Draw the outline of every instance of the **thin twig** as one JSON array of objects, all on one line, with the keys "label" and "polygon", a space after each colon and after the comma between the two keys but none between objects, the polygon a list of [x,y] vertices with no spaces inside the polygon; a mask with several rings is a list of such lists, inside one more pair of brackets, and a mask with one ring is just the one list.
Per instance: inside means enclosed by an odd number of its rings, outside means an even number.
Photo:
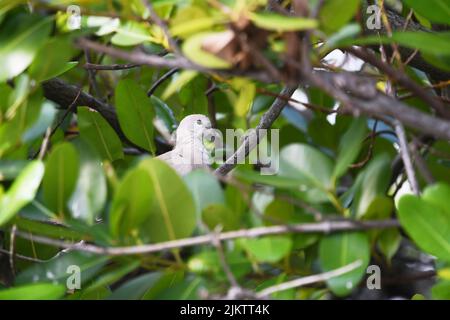
[{"label": "thin twig", "polygon": [[330,279],[350,272],[358,268],[362,265],[362,260],[357,260],[347,265],[334,270],[323,273],[300,278],[295,280],[289,281],[266,288],[256,294],[256,298],[266,298],[272,294],[278,292],[300,287],[302,286],[320,282],[324,282]]},{"label": "thin twig", "polygon": [[17,228],[16,224],[14,224],[11,229],[10,240],[10,250],[9,261],[12,274],[15,275],[15,262],[16,252],[15,254],[16,246],[16,238]]},{"label": "thin twig", "polygon": [[147,92],[147,96],[152,96],[158,87],[164,82],[168,79],[174,74],[180,70],[180,68],[172,68],[155,81]]},{"label": "thin twig", "polygon": [[216,249],[219,259],[220,262],[229,282],[230,282],[231,287],[236,288],[240,287],[226,260],[226,259],[222,245],[221,241],[220,241],[219,237],[221,230],[221,226],[218,226],[215,230],[211,231],[211,235],[212,243]]},{"label": "thin twig", "polygon": [[118,64],[106,65],[90,63],[85,63],[84,67],[85,69],[100,70],[123,70],[135,68],[142,66],[139,64],[132,63],[124,64]]},{"label": "thin twig", "polygon": [[[15,253],[15,258],[20,259],[26,261],[34,262],[39,263],[47,262],[45,260],[37,259],[32,257],[26,256],[19,254]],[[6,255],[10,256],[12,255],[10,251],[0,248],[0,253],[6,254]]]},{"label": "thin twig", "polygon": [[[243,238],[254,238],[263,236],[293,233],[327,233],[375,229],[395,228],[401,226],[397,220],[382,220],[362,221],[342,220],[340,221],[325,221],[317,223],[310,223],[287,225],[281,225],[269,226],[225,232],[217,235],[218,239],[222,241]],[[106,247],[83,243],[74,244],[64,241],[36,235],[32,235],[22,231],[18,231],[16,236],[36,242],[58,247],[69,249],[113,256],[144,254],[162,251],[211,243],[211,236],[210,234],[158,243],[125,247]]]},{"label": "thin twig", "polygon": [[32,159],[35,159],[38,155],[40,160],[42,160],[45,155],[48,145],[50,139],[55,133],[65,120],[66,118],[73,110],[77,105],[78,98],[79,98],[82,92],[82,88],[80,87],[77,94],[72,102],[65,111],[62,117],[50,132],[48,132],[49,130],[48,128],[44,137],[43,142],[40,149],[32,156]]},{"label": "thin twig", "polygon": [[411,189],[415,195],[419,195],[420,193],[419,186],[416,177],[413,165],[410,154],[408,143],[406,138],[406,134],[403,125],[397,120],[394,121],[395,129],[398,139],[400,148],[400,152],[405,168],[406,173]]}]

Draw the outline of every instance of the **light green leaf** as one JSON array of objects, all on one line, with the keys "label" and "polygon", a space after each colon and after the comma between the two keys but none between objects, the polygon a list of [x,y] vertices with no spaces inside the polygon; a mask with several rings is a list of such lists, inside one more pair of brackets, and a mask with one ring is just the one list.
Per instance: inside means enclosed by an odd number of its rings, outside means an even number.
[{"label": "light green leaf", "polygon": [[33,200],[41,182],[44,172],[44,164],[40,161],[36,160],[31,162],[25,167],[7,192],[0,199],[0,227],[6,223],[21,209],[28,203]]},{"label": "light green leaf", "polygon": [[234,78],[232,86],[239,90],[239,95],[237,101],[235,105],[235,111],[236,115],[240,117],[244,117],[248,112],[252,104],[255,97],[256,90],[256,86],[254,82],[241,78]]},{"label": "light green leaf", "polygon": [[194,198],[196,204],[197,210],[199,213],[210,204],[224,204],[225,200],[222,188],[221,188],[220,184],[215,176],[208,172],[203,170],[194,170],[183,177],[184,181],[190,190]]},{"label": "light green leaf", "polygon": [[188,70],[183,70],[178,76],[174,76],[172,80],[168,86],[167,86],[162,95],[162,100],[166,100],[188,83],[198,74],[196,71]]},{"label": "light green leaf", "polygon": [[123,46],[132,46],[146,42],[150,42],[155,39],[150,35],[150,31],[141,23],[134,21],[127,21],[121,26],[116,30],[116,34],[111,38],[111,42],[116,45]]},{"label": "light green leaf", "polygon": [[135,81],[129,79],[125,79],[119,81],[115,91],[115,98],[118,118],[121,128],[128,139],[137,145],[145,149],[154,153],[155,149],[153,138],[154,131],[152,122],[155,115],[154,107],[151,99],[148,98],[145,92]]},{"label": "light green leaf", "polygon": [[425,1],[421,0],[405,0],[404,2],[409,6],[415,10],[416,12],[429,20],[433,22],[450,25],[450,2],[447,0],[429,0]]},{"label": "light green leaf", "polygon": [[79,169],[79,162],[78,155],[75,148],[69,143],[65,142],[56,146],[49,155],[45,167],[45,174],[43,180],[43,194],[44,200],[49,209],[62,217],[68,214],[67,204],[75,188],[77,182]]},{"label": "light green leaf", "polygon": [[259,239],[243,239],[241,242],[245,249],[259,262],[266,262],[273,263],[277,262],[287,255],[291,250],[292,245],[292,241],[290,237],[286,236],[272,236],[268,237],[264,237]]},{"label": "light green leaf", "polygon": [[78,107],[78,123],[81,138],[93,145],[100,154],[103,159],[107,159],[111,162],[117,159],[122,159],[124,155],[123,153],[122,144],[119,138],[114,130],[101,115],[87,107]]},{"label": "light green leaf", "polygon": [[303,184],[324,190],[326,190],[332,187],[332,179],[333,163],[329,158],[315,148],[305,144],[292,144],[282,148],[280,155],[280,176],[298,179],[299,185]]},{"label": "light green leaf", "polygon": [[152,186],[152,182],[147,172],[142,168],[135,168],[128,171],[120,183],[117,187],[116,192],[113,199],[109,217],[110,229],[113,236],[129,237],[135,234],[139,235],[139,228],[142,224],[151,215],[151,206],[155,198],[155,193]]},{"label": "light green leaf", "polygon": [[327,32],[334,32],[340,29],[348,22],[349,22],[356,13],[360,2],[359,0],[327,0],[324,4],[320,10],[319,17],[321,24],[322,28]]},{"label": "light green leaf", "polygon": [[0,290],[0,300],[54,300],[60,298],[64,295],[66,290],[65,286],[61,285],[56,285],[49,283],[40,283],[38,284],[32,284],[21,286],[19,286],[3,290]]},{"label": "light green leaf", "polygon": [[335,167],[334,168],[333,177],[338,178],[344,174],[348,169],[349,165],[351,165],[358,155],[361,149],[364,138],[366,131],[366,120],[363,118],[356,118],[352,123],[350,127],[347,131],[342,137],[339,144],[339,149]]},{"label": "light green leaf", "polygon": [[401,239],[402,239],[400,233],[397,229],[388,229],[381,231],[381,232],[378,239],[378,245],[381,251],[385,256],[388,261],[390,261],[397,251],[400,245]]},{"label": "light green leaf", "polygon": [[[421,249],[446,261],[450,261],[450,211],[442,209],[442,206],[434,204],[433,201],[427,201],[427,199],[411,195],[404,195],[399,201],[397,205],[400,222],[408,234]],[[442,204],[448,206],[448,200],[450,195],[447,196]]]},{"label": "light green leaf", "polygon": [[332,292],[339,297],[343,297],[351,293],[357,286],[363,277],[370,258],[370,249],[368,237],[365,233],[357,232],[348,232],[329,235],[321,239],[319,247],[319,259],[323,272],[331,271],[347,265],[359,260],[362,262],[362,265],[354,270],[337,277],[334,277],[328,280],[327,283]]},{"label": "light green leaf", "polygon": [[200,65],[209,68],[222,69],[226,69],[231,67],[230,63],[214,55],[203,50],[202,46],[206,38],[212,38],[221,34],[219,33],[203,32],[194,35],[186,39],[183,44],[182,49],[187,58]]},{"label": "light green leaf", "polygon": [[297,31],[316,28],[318,25],[318,21],[313,19],[298,17],[288,16],[272,13],[250,13],[249,17],[252,22],[257,26],[264,29],[273,30],[281,32],[290,31]]},{"label": "light green leaf", "polygon": [[0,61],[2,61],[2,66],[0,69],[0,82],[16,76],[25,70],[33,60],[41,46],[43,45],[49,34],[51,29],[51,19],[33,15],[19,15],[8,20],[2,27],[0,33]]}]

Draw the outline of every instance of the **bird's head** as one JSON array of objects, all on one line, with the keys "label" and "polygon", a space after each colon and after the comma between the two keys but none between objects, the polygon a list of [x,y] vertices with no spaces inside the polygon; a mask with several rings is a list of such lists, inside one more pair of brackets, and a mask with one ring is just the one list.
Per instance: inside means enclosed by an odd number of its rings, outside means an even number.
[{"label": "bird's head", "polygon": [[194,114],[185,117],[180,123],[178,127],[176,132],[177,138],[188,137],[201,138],[207,129],[211,129],[211,123],[208,117],[204,115],[198,114]]}]

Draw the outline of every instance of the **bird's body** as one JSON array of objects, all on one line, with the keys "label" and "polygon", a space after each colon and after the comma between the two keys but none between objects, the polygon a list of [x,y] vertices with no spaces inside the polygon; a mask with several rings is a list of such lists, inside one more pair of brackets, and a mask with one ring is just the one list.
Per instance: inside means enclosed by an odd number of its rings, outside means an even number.
[{"label": "bird's body", "polygon": [[157,157],[159,159],[163,160],[176,170],[180,175],[184,175],[195,169],[202,168],[208,168],[210,164],[209,154],[203,143],[203,138],[206,131],[212,127],[210,121],[205,115],[195,114],[186,117],[181,121],[179,126],[176,131],[176,143],[174,149]]}]

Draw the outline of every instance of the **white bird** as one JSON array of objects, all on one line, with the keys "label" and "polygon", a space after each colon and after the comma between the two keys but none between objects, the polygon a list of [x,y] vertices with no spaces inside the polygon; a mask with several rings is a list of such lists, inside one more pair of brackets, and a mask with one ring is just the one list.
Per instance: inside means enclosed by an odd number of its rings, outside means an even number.
[{"label": "white bird", "polygon": [[211,127],[211,123],[208,117],[200,114],[194,114],[185,117],[180,123],[176,131],[176,141],[174,149],[159,156],[157,158],[165,161],[177,171],[180,175],[184,175],[197,168],[208,168],[210,164],[210,160],[209,153],[205,147],[203,141],[205,134]]}]

